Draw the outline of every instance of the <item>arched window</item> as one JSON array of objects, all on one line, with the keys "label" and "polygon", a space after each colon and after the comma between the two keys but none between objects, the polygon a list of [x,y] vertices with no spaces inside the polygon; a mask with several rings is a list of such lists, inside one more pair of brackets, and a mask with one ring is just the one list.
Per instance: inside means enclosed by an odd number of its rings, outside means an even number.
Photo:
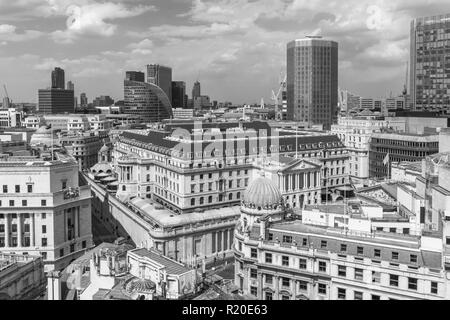
[{"label": "arched window", "polygon": [[146,181],[149,182],[150,182],[150,174],[147,174],[146,177]]},{"label": "arched window", "polygon": [[124,184],[122,187],[122,191],[126,191],[126,186]]}]

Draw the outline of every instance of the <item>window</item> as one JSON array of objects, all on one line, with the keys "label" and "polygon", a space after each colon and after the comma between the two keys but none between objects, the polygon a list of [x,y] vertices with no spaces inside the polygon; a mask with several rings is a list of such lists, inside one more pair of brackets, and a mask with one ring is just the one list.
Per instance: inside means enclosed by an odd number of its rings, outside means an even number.
[{"label": "window", "polygon": [[257,296],[257,287],[252,286],[251,285],[250,290],[251,295],[256,296]]},{"label": "window", "polygon": [[346,277],[346,267],[344,266],[340,266],[339,264],[338,269],[338,276],[345,277]]},{"label": "window", "polygon": [[273,282],[273,276],[268,274],[266,275],[265,276],[265,283],[268,284],[272,284]]},{"label": "window", "polygon": [[257,276],[257,269],[250,269],[250,276],[251,278],[255,278],[256,280]]},{"label": "window", "polygon": [[272,254],[270,253],[266,253],[265,256],[265,262],[268,263],[272,263]]},{"label": "window", "polygon": [[266,292],[265,295],[265,300],[273,300],[273,294],[270,292]]},{"label": "window", "polygon": [[288,243],[292,243],[292,236],[289,236],[283,235],[283,242]]},{"label": "window", "polygon": [[371,299],[374,300],[380,300],[380,296],[378,295],[371,295]]},{"label": "window", "polygon": [[257,249],[255,248],[251,248],[251,258],[257,258]]},{"label": "window", "polygon": [[282,286],[285,287],[289,287],[290,285],[290,279],[288,278],[282,277]]},{"label": "window", "polygon": [[354,300],[363,300],[363,293],[358,291],[355,291],[354,294]]},{"label": "window", "polygon": [[17,232],[17,224],[12,224],[11,226],[11,230],[13,233]]},{"label": "window", "polygon": [[45,235],[46,231],[46,225],[42,225],[42,233],[44,233]]},{"label": "window", "polygon": [[33,186],[30,184],[28,184],[27,187],[27,191],[28,193],[32,193],[33,191]]},{"label": "window", "polygon": [[389,228],[389,232],[392,233],[396,233],[396,228]]},{"label": "window", "polygon": [[320,261],[318,262],[319,266],[319,272],[326,272],[327,266],[327,265],[325,261]]},{"label": "window", "polygon": [[46,213],[42,213],[41,215],[41,219],[46,219]]},{"label": "window", "polygon": [[299,289],[303,291],[307,291],[307,282],[305,281],[301,281],[300,279],[299,284]]},{"label": "window", "polygon": [[289,266],[289,257],[287,256],[282,256],[282,266]]},{"label": "window", "polygon": [[415,278],[409,278],[408,276],[408,289],[413,290],[417,290],[417,279]]},{"label": "window", "polygon": [[342,252],[346,252],[347,250],[347,245],[345,244],[341,244],[340,247],[340,251]]},{"label": "window", "polygon": [[274,234],[270,233],[268,235],[268,241],[273,241],[273,235]]},{"label": "window", "polygon": [[70,247],[70,251],[72,254],[75,250],[75,244],[71,244]]},{"label": "window", "polygon": [[357,249],[357,254],[359,255],[363,255],[364,254],[364,250],[363,247],[358,246]]},{"label": "window", "polygon": [[5,225],[4,224],[0,224],[0,233],[6,232],[5,231]]},{"label": "window", "polygon": [[363,274],[363,269],[355,268],[355,280],[360,280],[362,281],[364,277]]},{"label": "window", "polygon": [[[62,181],[62,190],[65,190],[67,187],[67,181]],[[149,178],[149,175],[146,176]],[[149,180],[150,179],[146,180],[149,181]]]},{"label": "window", "polygon": [[379,249],[374,249],[374,257],[381,257],[381,250]]},{"label": "window", "polygon": [[47,252],[40,252],[41,255],[43,260],[47,260]]},{"label": "window", "polygon": [[433,282],[432,280],[431,285],[431,293],[434,294],[438,294],[438,284],[437,282]]},{"label": "window", "polygon": [[323,240],[321,240],[321,247],[322,249],[327,247],[327,241]]},{"label": "window", "polygon": [[399,256],[398,252],[392,252],[392,259],[394,260],[398,260]]},{"label": "window", "polygon": [[306,269],[307,267],[307,260],[305,259],[300,258],[299,261],[299,269]]},{"label": "window", "polygon": [[7,185],[3,185],[3,193],[8,193],[8,186]]},{"label": "window", "polygon": [[41,241],[41,246],[45,247],[46,245],[47,247],[47,238],[42,238]]},{"label": "window", "polygon": [[14,200],[9,200],[9,206],[13,207],[15,204]]},{"label": "window", "polygon": [[45,199],[42,199],[41,202],[41,206],[46,206],[47,204]]},{"label": "window", "polygon": [[327,294],[327,289],[326,284],[322,283],[319,283],[318,286],[318,294]]},{"label": "window", "polygon": [[64,248],[61,248],[60,251],[60,257],[64,256]]},{"label": "window", "polygon": [[372,282],[375,283],[380,283],[381,278],[381,274],[380,272],[372,271]]},{"label": "window", "polygon": [[20,193],[20,185],[15,185],[15,191],[16,193]]},{"label": "window", "polygon": [[417,255],[415,255],[411,254],[410,257],[410,262],[413,263],[417,263]]},{"label": "window", "polygon": [[303,246],[307,246],[307,238],[303,238],[302,243]]},{"label": "window", "polygon": [[27,206],[27,200],[22,200],[22,206]]},{"label": "window", "polygon": [[30,224],[24,224],[24,232],[30,232]]},{"label": "window", "polygon": [[338,299],[344,299],[345,301],[346,297],[346,289],[342,288],[338,288]]},{"label": "window", "polygon": [[398,287],[399,279],[398,275],[392,275],[391,273],[390,278],[390,286],[393,286]]},{"label": "window", "polygon": [[195,204],[195,198],[192,198],[191,201],[191,206],[194,206]]}]

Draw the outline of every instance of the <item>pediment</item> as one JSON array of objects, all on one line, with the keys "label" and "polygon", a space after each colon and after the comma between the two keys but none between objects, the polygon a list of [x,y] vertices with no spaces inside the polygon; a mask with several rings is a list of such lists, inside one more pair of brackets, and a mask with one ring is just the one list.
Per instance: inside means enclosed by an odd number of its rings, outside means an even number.
[{"label": "pediment", "polygon": [[307,171],[316,170],[320,170],[320,165],[313,163],[303,159],[301,159],[296,161],[280,171],[284,173],[287,172]]}]

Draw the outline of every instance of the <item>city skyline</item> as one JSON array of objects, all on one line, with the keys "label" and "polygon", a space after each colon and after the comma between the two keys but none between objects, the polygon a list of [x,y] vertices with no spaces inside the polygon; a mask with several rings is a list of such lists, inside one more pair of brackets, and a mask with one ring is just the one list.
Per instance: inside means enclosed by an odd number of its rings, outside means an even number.
[{"label": "city skyline", "polygon": [[[236,103],[251,103],[261,100],[270,101],[270,91],[277,86],[279,74],[286,71],[286,46],[289,41],[309,35],[319,35],[339,43],[339,86],[361,95],[374,97],[400,94],[405,80],[405,64],[409,59],[409,31],[411,19],[450,11],[450,4],[438,0],[421,3],[417,1],[352,1],[324,5],[321,0],[316,2],[266,0],[254,2],[241,0],[196,1],[110,1],[101,3],[93,0],[73,1],[51,1],[27,0],[12,4],[0,0],[2,8],[0,30],[0,68],[2,72],[1,82],[7,85],[10,96],[16,102],[37,102],[37,89],[51,86],[47,73],[58,66],[66,71],[66,77],[75,83],[76,96],[85,91],[88,96],[109,95],[118,100],[123,98],[123,74],[128,70],[144,71],[146,65],[152,63],[166,65],[173,69],[173,79],[184,80],[189,93],[197,78],[205,91],[216,100],[224,100]],[[358,73],[365,77],[355,77]]]}]

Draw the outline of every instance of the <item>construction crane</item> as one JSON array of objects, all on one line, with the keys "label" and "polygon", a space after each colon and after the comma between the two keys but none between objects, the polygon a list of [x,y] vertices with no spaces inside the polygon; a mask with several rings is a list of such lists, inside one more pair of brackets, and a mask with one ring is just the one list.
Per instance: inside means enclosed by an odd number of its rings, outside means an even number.
[{"label": "construction crane", "polygon": [[[275,109],[275,115],[276,119],[280,119],[279,107],[280,97],[281,94],[285,83],[287,79],[287,77],[285,74],[284,78],[282,78],[284,80],[280,80],[280,85],[276,95],[273,89],[272,91],[272,95],[271,99],[274,101]],[[280,78],[281,79],[281,76]]]},{"label": "construction crane", "polygon": [[[409,72],[408,65],[408,60],[406,63],[406,74],[405,79],[403,92],[402,93],[405,98],[406,98],[406,96],[408,92],[407,85],[408,87],[408,70]],[[406,99],[405,102],[406,104]]]}]

